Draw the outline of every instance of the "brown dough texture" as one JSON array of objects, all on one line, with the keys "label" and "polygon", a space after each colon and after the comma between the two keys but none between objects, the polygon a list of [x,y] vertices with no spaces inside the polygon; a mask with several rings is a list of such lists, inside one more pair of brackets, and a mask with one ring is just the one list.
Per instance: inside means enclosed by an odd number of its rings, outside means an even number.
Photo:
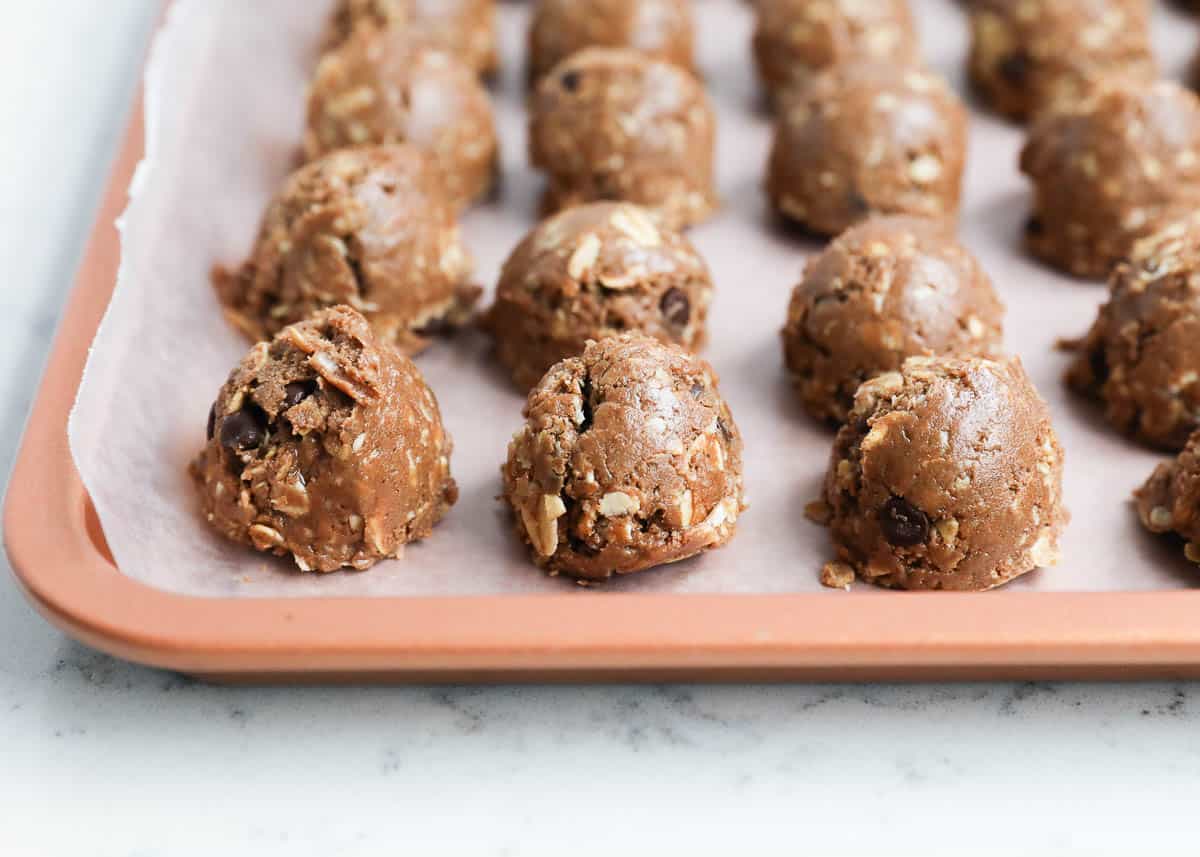
[{"label": "brown dough texture", "polygon": [[694,72],[694,25],[690,0],[539,0],[535,3],[529,37],[530,79],[535,82],[569,56],[579,50],[590,47],[631,48],[651,57],[669,62]]},{"label": "brown dough texture", "polygon": [[413,362],[376,338],[365,319],[347,306],[322,310],[307,320],[283,329],[271,342],[258,342],[229,376],[210,412],[206,446],[190,467],[206,519],[223,536],[265,552],[292,556],[301,571],[329,572],[345,567],[363,570],[384,558],[397,556],[404,543],[426,537],[458,497],[449,466],[452,443],[443,428],[436,399]]},{"label": "brown dough texture", "polygon": [[304,149],[309,160],[339,148],[355,145],[408,142],[428,152],[440,169],[449,198],[462,208],[489,193],[497,174],[499,149],[490,102],[483,86],[467,67],[451,54],[424,47],[408,39],[402,29],[359,28],[344,44],[322,56],[309,89]]},{"label": "brown dough texture", "polygon": [[1184,554],[1192,563],[1200,563],[1200,432],[1196,432],[1175,459],[1159,464],[1149,479],[1134,495],[1139,518],[1144,526],[1153,533],[1173,533],[1184,541]]},{"label": "brown dough texture", "polygon": [[359,28],[403,30],[405,37],[418,44],[451,53],[477,74],[488,76],[496,72],[498,64],[495,0],[338,0],[327,29],[325,41],[326,50],[338,48]]},{"label": "brown dough texture", "polygon": [[549,184],[543,200],[543,212],[549,214],[585,202],[605,200],[629,201],[652,209],[667,227],[685,227],[707,218],[718,205],[714,183],[715,114],[701,84],[686,70],[628,49],[588,48],[568,57],[540,82],[532,99],[529,142],[531,163],[546,173]]},{"label": "brown dough texture", "polygon": [[1150,3],[1145,0],[979,0],[970,7],[972,37],[969,70],[974,87],[994,110],[1011,118],[1025,119],[1056,103],[1070,105],[1083,99],[1099,78],[1115,75],[1151,83],[1157,75],[1149,34]]},{"label": "brown dough texture", "polygon": [[528,390],[559,360],[582,353],[588,342],[634,331],[695,352],[705,340],[707,312],[713,285],[706,264],[688,240],[677,232],[656,226],[645,210],[628,203],[598,202],[569,209],[542,222],[519,244],[502,268],[496,298],[487,322],[496,342],[497,355],[522,390]]},{"label": "brown dough texture", "polygon": [[837,435],[824,488],[831,532],[839,559],[849,564],[862,579],[883,586],[908,589],[987,590],[1040,566],[1055,565],[1059,558],[1058,540],[1068,518],[1061,504],[1062,455],[1046,407],[1018,361],[996,362],[981,358],[914,358],[910,358],[899,371],[882,374],[861,386],[848,421]]},{"label": "brown dough texture", "polygon": [[1104,401],[1106,417],[1119,430],[1153,446],[1178,452],[1200,425],[1200,215],[1193,214],[1136,243],[1129,260],[1118,263],[1110,280],[1110,296],[1086,338],[1079,345],[1081,353],[1066,375],[1068,383],[1077,390]]},{"label": "brown dough texture", "polygon": [[821,235],[834,235],[872,213],[956,218],[967,146],[968,111],[940,77],[919,68],[899,68],[870,61],[841,64],[821,74],[805,90],[794,92],[780,108],[765,188],[774,207],[785,217]]},{"label": "brown dough texture", "polygon": [[757,20],[753,48],[760,76],[773,98],[780,98],[787,90],[802,88],[819,72],[849,60],[866,59],[886,64],[909,65],[919,60],[918,35],[907,0],[756,0]]},{"label": "brown dough texture", "polygon": [[581,356],[568,358],[555,365],[529,394],[525,410],[526,425],[514,435],[503,471],[504,497],[514,511],[517,533],[531,548],[533,561],[553,574],[563,573],[589,582],[685,559],[725,543],[733,536],[737,519],[743,509],[741,436],[717,387],[717,377],[705,360],[642,336],[628,335],[589,344]]},{"label": "brown dough texture", "polygon": [[1149,84],[1107,79],[1075,106],[1050,108],[1034,122],[1019,162],[1022,170],[1034,184],[1034,210],[1025,230],[1030,251],[1048,263],[1073,275],[1090,278],[1105,278],[1118,260],[1127,257],[1136,240],[1159,229],[1177,216],[1178,209],[1200,207],[1200,99],[1171,80]]},{"label": "brown dough texture", "polygon": [[320,308],[345,303],[365,314],[382,338],[413,354],[427,344],[422,329],[463,320],[480,292],[468,282],[473,263],[462,242],[453,208],[446,200],[436,172],[425,154],[412,146],[394,145],[340,150],[303,167],[289,177],[268,208],[250,258],[235,273],[219,269],[213,274],[216,289],[230,321],[252,340],[265,339]]},{"label": "brown dough texture", "polygon": [[803,406],[815,418],[838,423],[847,419],[860,383],[876,375],[900,368],[908,357],[925,355],[994,356],[1001,350],[1003,309],[989,279],[972,254],[956,241],[946,222],[902,216],[876,217],[848,230],[808,262],[802,279],[793,292],[783,335],[784,358]]}]

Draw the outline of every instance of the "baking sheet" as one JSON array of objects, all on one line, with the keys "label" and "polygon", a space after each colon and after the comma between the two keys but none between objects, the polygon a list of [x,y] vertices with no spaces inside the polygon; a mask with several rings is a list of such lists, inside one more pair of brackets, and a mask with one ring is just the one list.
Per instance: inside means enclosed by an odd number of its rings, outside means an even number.
[{"label": "baking sheet", "polygon": [[[117,289],[92,351],[69,427],[71,448],[121,571],[160,589],[205,596],[402,596],[575,591],[571,582],[546,577],[530,564],[499,501],[498,469],[524,400],[491,364],[485,338],[469,333],[436,345],[417,359],[438,397],[456,448],[452,463],[462,498],[431,538],[365,573],[298,575],[290,564],[226,543],[208,530],[198,513],[185,465],[202,443],[208,404],[247,345],[224,324],[207,278],[213,262],[237,263],[248,250],[264,205],[295,159],[302,123],[304,89],[327,4],[271,0],[179,0],[153,50],[147,77],[147,148],[122,225],[123,253]],[[778,336],[789,294],[805,258],[820,247],[777,230],[759,191],[770,134],[749,56],[751,13],[739,0],[696,0],[700,63],[719,114],[719,180],[725,210],[691,235],[712,268],[717,287],[707,352],[746,441],[745,476],[751,507],[739,521],[739,534],[725,550],[605,585],[603,591],[796,592],[821,590],[816,574],[830,555],[826,532],[802,518],[803,505],[817,495],[833,434],[809,421],[795,404],[781,367]],[[1084,332],[1105,292],[1099,285],[1064,278],[1022,255],[1019,238],[1029,193],[1015,165],[1023,131],[974,110],[961,231],[963,241],[977,253],[1007,305],[1006,344],[1022,358],[1050,406],[1067,455],[1065,489],[1073,520],[1064,538],[1064,565],[1027,575],[1006,588],[1052,591],[1158,589],[1191,585],[1195,571],[1169,546],[1146,535],[1136,522],[1127,498],[1160,458],[1110,432],[1093,406],[1068,394],[1059,379],[1067,358],[1053,350],[1055,339]],[[526,4],[499,4],[504,72],[492,95],[503,142],[504,183],[498,200],[467,215],[464,229],[489,292],[503,258],[534,222],[540,180],[525,164],[523,62]],[[964,92],[965,20],[953,0],[915,0],[927,61]],[[1178,76],[1196,42],[1195,23],[1157,4],[1154,39],[1166,72]],[[879,592],[860,583],[855,593]]]}]

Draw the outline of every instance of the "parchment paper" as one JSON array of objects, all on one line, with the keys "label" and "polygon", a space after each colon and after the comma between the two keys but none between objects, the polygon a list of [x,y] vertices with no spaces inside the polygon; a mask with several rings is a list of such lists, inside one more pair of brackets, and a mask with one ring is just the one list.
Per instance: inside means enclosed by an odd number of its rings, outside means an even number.
[{"label": "parchment paper", "polygon": [[[328,3],[287,0],[180,0],[157,40],[147,72],[147,148],[122,225],[123,255],[117,291],[93,348],[69,427],[72,450],[119,567],[132,577],[166,590],[209,596],[412,595],[584,591],[563,580],[546,578],[529,563],[496,496],[507,440],[520,423],[521,398],[491,364],[485,339],[470,333],[436,345],[419,358],[456,443],[452,464],[462,498],[431,538],[365,573],[299,575],[290,564],[225,542],[207,530],[184,469],[203,441],[206,412],[225,376],[248,346],[223,322],[207,277],[213,262],[237,263],[249,249],[264,205],[297,156],[305,86]],[[778,336],[788,297],[806,256],[819,248],[776,230],[759,191],[770,134],[750,62],[751,11],[740,0],[697,0],[701,66],[720,116],[719,180],[726,207],[718,218],[692,232],[718,284],[707,352],[746,440],[746,487],[751,503],[729,548],[617,582],[608,591],[796,592],[820,590],[816,573],[830,554],[826,531],[804,520],[801,507],[816,496],[833,435],[811,423],[794,403],[782,371]],[[1094,407],[1067,394],[1059,379],[1067,358],[1052,349],[1055,339],[1084,332],[1104,294],[1103,287],[1062,277],[1023,256],[1019,239],[1029,192],[1015,165],[1023,131],[975,109],[961,235],[991,274],[1008,308],[1007,339],[1049,402],[1067,455],[1066,498],[1073,515],[1060,567],[1030,574],[1009,587],[1048,590],[1150,589],[1191,585],[1195,571],[1170,547],[1142,532],[1127,498],[1160,458],[1109,431]],[[525,4],[500,3],[504,72],[492,95],[505,150],[502,198],[467,215],[465,226],[482,282],[490,291],[502,259],[533,223],[539,178],[526,167],[523,94]],[[965,19],[952,0],[916,0],[926,59],[964,93]],[[1156,3],[1155,42],[1167,71],[1178,74],[1194,44],[1194,26]]]}]

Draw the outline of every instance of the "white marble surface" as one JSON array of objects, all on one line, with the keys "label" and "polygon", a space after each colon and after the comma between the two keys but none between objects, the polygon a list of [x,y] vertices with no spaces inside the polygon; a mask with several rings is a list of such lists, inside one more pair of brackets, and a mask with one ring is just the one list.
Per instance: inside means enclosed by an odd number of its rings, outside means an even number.
[{"label": "white marble surface", "polygon": [[[1061,851],[1120,854],[1195,851],[1192,814],[1200,793],[1200,695],[1188,684],[714,687],[225,689],[121,663],[77,645],[52,630],[30,610],[6,573],[0,573],[0,855],[458,854],[775,853],[926,855]],[[0,35],[0,247],[0,471],[6,474],[119,129],[154,0],[0,0],[5,20]]]}]

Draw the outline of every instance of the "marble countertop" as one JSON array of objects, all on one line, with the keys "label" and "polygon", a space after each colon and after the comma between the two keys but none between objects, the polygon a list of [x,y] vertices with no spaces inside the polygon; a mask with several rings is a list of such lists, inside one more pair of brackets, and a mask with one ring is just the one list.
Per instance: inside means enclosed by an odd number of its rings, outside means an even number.
[{"label": "marble countertop", "polygon": [[[235,689],[208,686],[114,660],[66,639],[33,614],[7,573],[0,573],[0,853],[19,855],[458,854],[773,853],[958,855],[1047,850],[1129,854],[1160,847],[1185,851],[1200,786],[1199,696],[1192,684],[1051,684]],[[153,0],[62,0],[8,5],[0,41],[0,110],[8,119],[0,139],[0,401],[0,472],[7,473],[138,72],[141,46],[156,11]]]}]

